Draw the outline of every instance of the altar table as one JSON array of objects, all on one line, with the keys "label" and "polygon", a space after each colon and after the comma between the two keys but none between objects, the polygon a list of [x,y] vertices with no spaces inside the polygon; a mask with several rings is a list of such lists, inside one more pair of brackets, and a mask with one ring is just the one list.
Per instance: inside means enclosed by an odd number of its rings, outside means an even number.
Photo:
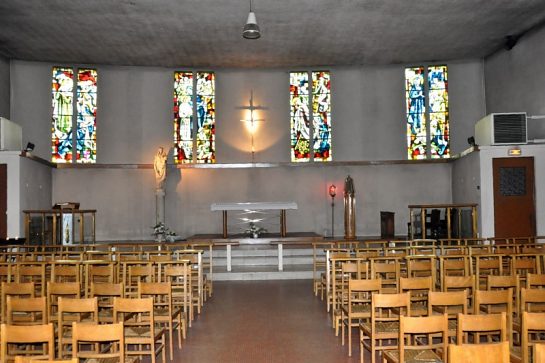
[{"label": "altar table", "polygon": [[286,210],[291,209],[298,209],[297,203],[293,202],[243,202],[241,203],[215,203],[211,204],[211,211],[222,211],[223,217],[223,238],[227,238],[228,233],[227,224],[227,211],[247,211],[270,210],[280,210],[280,233],[281,237],[286,237]]}]

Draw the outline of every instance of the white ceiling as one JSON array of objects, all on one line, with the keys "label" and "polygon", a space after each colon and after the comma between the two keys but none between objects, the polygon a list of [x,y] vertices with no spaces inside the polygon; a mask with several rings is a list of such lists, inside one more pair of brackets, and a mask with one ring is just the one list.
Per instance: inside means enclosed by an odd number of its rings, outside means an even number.
[{"label": "white ceiling", "polygon": [[545,19],[545,0],[255,0],[254,8],[263,38],[256,40],[245,40],[240,35],[249,10],[249,0],[0,0],[0,53],[8,58],[66,63],[162,66],[169,67],[290,67],[404,63],[484,57],[503,47],[506,36],[521,34],[532,28],[540,27]]}]

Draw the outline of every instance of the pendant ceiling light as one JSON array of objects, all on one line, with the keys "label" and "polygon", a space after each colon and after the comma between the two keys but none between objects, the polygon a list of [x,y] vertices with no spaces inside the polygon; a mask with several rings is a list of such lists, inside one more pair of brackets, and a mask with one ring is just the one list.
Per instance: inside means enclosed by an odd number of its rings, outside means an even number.
[{"label": "pendant ceiling light", "polygon": [[243,30],[242,36],[246,39],[256,39],[260,38],[261,35],[259,27],[257,24],[255,13],[252,10],[252,0],[250,0],[250,11],[248,17],[247,22],[244,27]]}]

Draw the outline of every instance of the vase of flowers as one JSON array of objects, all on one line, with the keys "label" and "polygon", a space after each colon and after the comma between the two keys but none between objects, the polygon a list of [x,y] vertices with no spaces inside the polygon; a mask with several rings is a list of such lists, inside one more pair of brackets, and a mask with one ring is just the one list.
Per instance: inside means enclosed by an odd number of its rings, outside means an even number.
[{"label": "vase of flowers", "polygon": [[256,226],[254,222],[250,222],[249,224],[249,228],[246,229],[245,232],[247,234],[251,236],[253,237],[251,238],[259,238],[259,237],[262,233],[266,233],[267,231],[265,228]]},{"label": "vase of flowers", "polygon": [[162,222],[158,222],[155,226],[152,227],[153,231],[152,235],[156,236],[155,237],[155,241],[158,242],[164,242],[165,240],[169,242],[174,242],[176,239],[176,233],[172,231],[171,232],[167,226]]}]

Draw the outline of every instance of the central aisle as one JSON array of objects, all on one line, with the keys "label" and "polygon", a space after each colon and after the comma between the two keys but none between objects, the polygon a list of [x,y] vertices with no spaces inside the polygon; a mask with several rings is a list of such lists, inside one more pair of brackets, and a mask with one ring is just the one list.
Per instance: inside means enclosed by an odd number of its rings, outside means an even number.
[{"label": "central aisle", "polygon": [[192,362],[206,363],[210,362],[245,363],[278,362],[286,363],[297,362],[359,362],[359,347],[355,346],[351,360],[347,354],[347,348],[340,345],[340,336],[336,339],[325,309],[325,304],[312,294],[312,280],[278,280],[276,281],[238,281],[214,283],[214,296],[205,305],[203,314],[195,319],[192,327],[188,331],[188,339],[184,341],[182,351],[176,350],[174,362]]}]

